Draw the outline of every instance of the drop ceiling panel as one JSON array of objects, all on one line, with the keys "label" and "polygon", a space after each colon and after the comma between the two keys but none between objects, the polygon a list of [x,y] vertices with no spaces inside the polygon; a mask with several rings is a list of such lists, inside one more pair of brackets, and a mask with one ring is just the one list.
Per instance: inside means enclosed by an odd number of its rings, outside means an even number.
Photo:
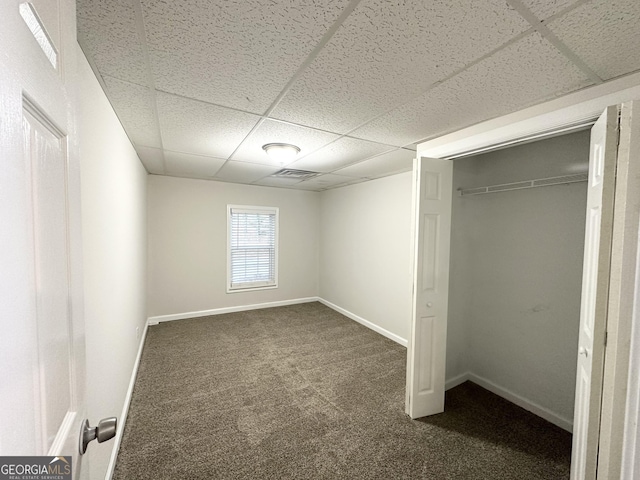
[{"label": "drop ceiling panel", "polygon": [[141,0],[147,37],[151,53],[156,85],[159,89],[221,105],[262,113],[267,109],[318,42],[348,4],[348,0],[339,0],[284,2],[265,0],[200,1],[194,0],[180,2],[178,9],[173,1]]},{"label": "drop ceiling panel", "polygon": [[252,183],[274,173],[280,169],[280,167],[274,167],[265,165],[242,162],[227,161],[221,169],[215,174],[215,179],[224,181],[240,183]]},{"label": "drop ceiling panel", "polygon": [[364,0],[355,10],[274,111],[274,117],[338,132],[345,133],[367,120],[421,93],[430,85],[496,48],[527,29],[531,26],[502,0],[490,0],[479,2],[422,1],[392,2],[385,0]]},{"label": "drop ceiling panel", "polygon": [[589,85],[589,79],[536,32],[511,45],[436,87],[409,104],[353,132],[354,136],[388,142],[407,144],[419,141],[523,108]]},{"label": "drop ceiling panel", "polygon": [[347,137],[342,138],[299,160],[290,164],[291,168],[303,170],[308,170],[320,172],[330,172],[338,168],[346,166],[350,164],[393,149],[394,147],[364,140]]},{"label": "drop ceiling panel", "polygon": [[135,148],[138,156],[149,173],[162,175],[165,173],[164,168],[163,153],[162,149],[142,146],[139,146]]},{"label": "drop ceiling panel", "polygon": [[153,100],[151,92],[148,88],[135,84],[119,80],[105,75],[104,80],[107,95],[125,130],[134,144],[152,147],[161,147],[160,134],[153,107]]},{"label": "drop ceiling panel", "polygon": [[168,151],[164,154],[167,166],[166,169],[168,174],[173,174],[189,176],[194,176],[202,178],[208,178],[213,177],[226,161],[225,159]]},{"label": "drop ceiling panel", "polygon": [[227,159],[258,121],[259,117],[254,115],[225,108],[169,94],[158,92],[157,97],[158,112],[164,147],[168,150]]},{"label": "drop ceiling panel", "polygon": [[135,11],[132,0],[113,0],[97,2],[93,0],[76,0],[78,30],[84,38],[98,40],[125,45],[127,40],[134,40],[138,43],[138,28],[136,22]]},{"label": "drop ceiling panel", "polygon": [[579,2],[583,1],[585,0],[521,0],[523,4],[531,10],[540,20],[544,20]]},{"label": "drop ceiling panel", "polygon": [[87,55],[90,56],[101,74],[110,76],[142,85],[148,86],[148,73],[142,45],[137,26],[134,8],[129,0],[115,0],[100,3],[100,8],[96,8],[96,2],[89,0],[77,0],[78,38]]},{"label": "drop ceiling panel", "polygon": [[415,152],[403,149],[399,149],[394,151],[381,155],[375,157],[339,170],[335,171],[336,174],[357,177],[376,178],[397,173],[408,171],[412,169]]},{"label": "drop ceiling panel", "polygon": [[640,67],[640,0],[594,0],[549,23],[548,26],[558,37],[564,43],[604,79],[609,79],[635,71]]},{"label": "drop ceiling panel", "polygon": [[90,41],[83,41],[81,46],[85,49],[88,56],[90,54],[94,64],[103,77],[108,76],[145,86],[149,84],[149,78],[145,66],[144,56],[140,47],[135,45],[128,47],[115,44],[97,43]]},{"label": "drop ceiling panel", "polygon": [[337,139],[338,135],[308,128],[289,124],[271,120],[266,120],[251,135],[234,155],[232,160],[267,164],[271,165],[274,163],[262,148],[263,145],[270,143],[288,143],[298,146],[301,150],[298,156],[303,156],[312,152]]},{"label": "drop ceiling panel", "polygon": [[[184,54],[151,49],[150,58],[156,88],[163,91],[214,104],[237,109],[256,114],[262,114],[269,106],[277,94],[280,87],[274,88],[267,82],[256,82],[247,65],[238,67],[233,75],[232,79],[221,77],[218,73],[222,66],[213,59],[205,57],[199,57],[193,54]],[[227,67],[228,71],[233,68]]]}]

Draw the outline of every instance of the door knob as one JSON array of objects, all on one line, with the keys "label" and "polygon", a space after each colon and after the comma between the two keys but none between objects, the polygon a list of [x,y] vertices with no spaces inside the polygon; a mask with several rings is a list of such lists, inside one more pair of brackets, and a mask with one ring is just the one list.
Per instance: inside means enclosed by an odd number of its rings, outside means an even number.
[{"label": "door knob", "polygon": [[100,421],[97,427],[90,427],[88,419],[85,419],[82,425],[80,435],[80,453],[83,454],[86,452],[88,444],[93,440],[97,438],[98,444],[109,440],[115,436],[117,428],[117,417],[110,417],[100,420]]},{"label": "door knob", "polygon": [[431,302],[429,302],[425,305],[429,308],[431,308],[433,305],[433,303]]},{"label": "door knob", "polygon": [[580,347],[578,353],[581,355],[585,355],[583,356],[588,357],[588,350],[584,347]]}]

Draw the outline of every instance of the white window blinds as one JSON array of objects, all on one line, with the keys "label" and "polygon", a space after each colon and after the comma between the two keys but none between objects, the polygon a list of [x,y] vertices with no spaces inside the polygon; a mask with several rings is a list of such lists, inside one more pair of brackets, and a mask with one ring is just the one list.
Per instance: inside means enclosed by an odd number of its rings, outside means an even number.
[{"label": "white window blinds", "polygon": [[277,285],[277,249],[278,209],[274,208],[237,206],[229,206],[229,219],[228,223],[229,237],[229,259],[228,290],[268,287],[273,287]]}]

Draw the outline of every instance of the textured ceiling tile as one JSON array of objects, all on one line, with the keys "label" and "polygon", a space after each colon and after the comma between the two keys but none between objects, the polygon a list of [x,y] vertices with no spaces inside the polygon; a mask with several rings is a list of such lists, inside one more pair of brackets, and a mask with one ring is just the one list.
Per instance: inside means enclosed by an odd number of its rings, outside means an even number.
[{"label": "textured ceiling tile", "polygon": [[281,168],[264,165],[241,162],[228,161],[215,175],[215,179],[231,182],[242,183],[249,183],[254,182],[274,173]]},{"label": "textured ceiling tile", "polygon": [[387,153],[339,170],[335,171],[336,174],[350,176],[359,177],[376,178],[397,173],[408,171],[412,169],[415,152],[403,149],[399,149],[394,151]]},{"label": "textured ceiling tile", "polygon": [[135,13],[132,0],[110,0],[106,1],[86,0],[76,0],[76,8],[79,32],[84,36],[88,38],[92,36],[96,38],[106,40],[123,45],[126,40],[129,40],[137,36],[137,27]]},{"label": "textured ceiling tile", "polygon": [[426,93],[414,101],[353,132],[354,136],[383,142],[409,144],[462,128],[497,116],[506,114],[589,85],[590,81],[579,70],[538,34],[534,33],[500,51]]},{"label": "textured ceiling tile", "polygon": [[91,58],[101,74],[110,76],[142,85],[148,85],[148,75],[141,41],[138,33],[133,6],[129,0],[112,0],[108,2],[99,2],[99,9],[94,0],[77,0],[77,14],[78,36],[86,55]]},{"label": "textured ceiling tile", "polygon": [[161,147],[159,128],[154,113],[152,96],[148,88],[109,77],[104,77],[107,96],[130,139],[136,145],[155,147]]},{"label": "textured ceiling tile", "polygon": [[149,77],[146,71],[144,57],[140,46],[134,44],[129,47],[102,42],[95,42],[91,40],[83,42],[82,46],[86,51],[85,53],[92,59],[93,63],[103,77],[107,76],[146,86],[149,84]]},{"label": "textured ceiling tile", "polygon": [[165,150],[164,154],[167,167],[167,174],[175,174],[193,176],[197,176],[203,178],[213,177],[223,164],[227,160],[218,158],[174,152]]},{"label": "textured ceiling tile", "polygon": [[332,141],[337,139],[338,135],[325,132],[304,127],[296,126],[271,120],[266,120],[242,145],[240,149],[234,154],[233,160],[267,164],[272,165],[273,161],[262,148],[263,145],[270,143],[288,143],[298,146],[301,150],[298,156],[303,156],[316,150]]},{"label": "textured ceiling tile", "polygon": [[348,137],[344,137],[309,155],[289,165],[291,168],[321,172],[330,172],[336,169],[364,159],[393,149],[393,147],[386,145]]},{"label": "textured ceiling tile", "polygon": [[365,0],[355,10],[274,111],[273,117],[338,132],[345,133],[365,121],[421,93],[431,84],[446,77],[458,69],[498,47],[531,26],[502,0],[490,0],[475,2],[463,2],[410,0],[398,2],[383,0]]},{"label": "textured ceiling tile", "polygon": [[165,173],[164,168],[163,153],[162,149],[142,146],[137,146],[136,149],[138,156],[149,173],[161,175]]},{"label": "textured ceiling tile", "polygon": [[[278,93],[266,83],[256,82],[255,86],[247,86],[246,83],[255,81],[255,77],[251,76],[248,72],[239,77],[235,76],[225,77],[217,74],[219,66],[214,59],[198,57],[192,54],[183,54],[171,51],[150,50],[150,59],[156,88],[163,91],[223,106],[258,114],[263,114]],[[242,80],[248,77],[252,80]]]},{"label": "textured ceiling tile", "polygon": [[269,0],[233,0],[221,1],[192,0],[178,2],[151,0],[142,0],[145,27],[153,63],[156,86],[163,90],[226,106],[263,113],[280,92],[297,69],[348,4],[348,0],[301,0],[294,2],[281,2]]},{"label": "textured ceiling tile", "polygon": [[169,150],[226,159],[240,143],[259,120],[258,116],[232,110],[164,93],[158,92],[157,96],[158,112],[164,147]]},{"label": "textured ceiling tile", "polygon": [[638,70],[640,66],[640,0],[594,0],[549,23],[548,26],[558,37],[566,45],[602,77],[606,80]]},{"label": "textured ceiling tile", "polygon": [[521,0],[523,4],[527,7],[541,20],[548,18],[553,15],[559,12],[581,0]]}]

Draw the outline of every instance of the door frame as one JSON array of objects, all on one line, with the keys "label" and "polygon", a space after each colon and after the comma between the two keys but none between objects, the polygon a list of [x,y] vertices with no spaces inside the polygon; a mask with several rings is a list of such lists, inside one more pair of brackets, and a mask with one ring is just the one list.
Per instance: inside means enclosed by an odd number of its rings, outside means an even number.
[{"label": "door frame", "polygon": [[[609,341],[605,350],[605,369],[603,383],[611,388],[609,401],[604,401],[602,407],[601,431],[599,441],[605,447],[599,454],[599,462],[606,466],[607,472],[599,468],[598,476],[604,478],[613,470],[623,468],[630,479],[640,471],[640,446],[636,445],[640,432],[637,415],[626,415],[624,406],[633,401],[640,403],[634,396],[640,397],[635,388],[627,390],[629,374],[640,364],[640,348],[632,348],[625,338],[631,335],[631,318],[623,317],[630,311],[638,311],[640,299],[634,300],[632,293],[637,285],[640,274],[640,265],[637,261],[638,249],[629,247],[638,244],[638,204],[627,206],[627,202],[635,200],[634,193],[626,193],[640,190],[640,179],[633,175],[635,167],[629,167],[629,173],[623,177],[626,186],[624,195],[616,193],[615,215],[631,219],[614,227],[613,243],[628,247],[614,255],[619,265],[633,265],[632,269],[619,268],[610,272],[609,284],[620,285],[616,296],[609,301],[609,307],[614,307],[607,321],[607,331],[615,331],[613,341]],[[583,129],[592,125],[606,107],[640,99],[640,72],[590,88],[448,134],[418,144],[416,156],[451,160],[551,137]],[[637,118],[634,124],[629,118],[629,129],[637,136],[640,132]],[[621,278],[629,279],[632,272],[635,276],[631,287],[623,288]],[[637,140],[628,155],[640,155],[640,147]],[[619,428],[611,428],[624,426],[624,439]],[[640,339],[640,335],[635,331],[635,337]],[[640,102],[635,102],[636,107],[640,107]]]},{"label": "door frame", "polygon": [[603,377],[599,448],[597,471],[598,478],[637,478],[628,464],[629,459],[622,459],[630,453],[633,460],[635,453],[626,450],[636,441],[631,441],[629,446],[625,445],[628,438],[639,434],[630,430],[638,424],[638,410],[632,393],[637,386],[637,375],[632,374],[633,362],[637,364],[640,360],[637,350],[638,344],[633,343],[634,324],[633,317],[638,305],[637,293],[640,285],[640,266],[638,262],[640,217],[640,140],[640,102],[622,103],[620,115],[620,139],[618,152],[610,269],[606,348]]}]

